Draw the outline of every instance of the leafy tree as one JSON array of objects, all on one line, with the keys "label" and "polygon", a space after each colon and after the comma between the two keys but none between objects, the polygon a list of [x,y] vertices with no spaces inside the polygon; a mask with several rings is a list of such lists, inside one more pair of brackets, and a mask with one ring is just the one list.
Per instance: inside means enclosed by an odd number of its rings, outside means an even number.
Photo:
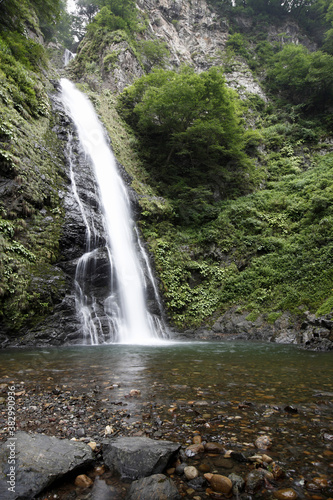
[{"label": "leafy tree", "polygon": [[270,88],[290,100],[295,104],[303,104],[305,108],[322,112],[330,106],[333,100],[333,57],[320,51],[310,53],[304,46],[289,44],[284,47],[273,59],[273,66],[268,72],[267,77]]},{"label": "leafy tree", "polygon": [[77,3],[78,12],[79,16],[84,18],[87,22],[91,22],[94,17],[98,11],[99,9],[99,5],[97,1],[85,0],[77,0],[76,5]]},{"label": "leafy tree", "polygon": [[143,62],[145,66],[146,70],[150,70],[152,66],[157,66],[163,67],[165,62],[165,58],[169,55],[169,51],[165,42],[162,42],[158,40],[145,40],[138,42],[138,47],[139,51],[143,57],[144,61]]},{"label": "leafy tree", "polygon": [[239,119],[237,109],[237,99],[235,93],[225,85],[225,80],[221,70],[214,67],[208,71],[197,75],[192,69],[185,67],[178,73],[172,71],[156,70],[138,80],[119,97],[120,109],[123,115],[139,134],[153,167],[158,168],[158,176],[163,175],[163,168],[167,178],[185,173],[194,183],[203,176],[209,177],[217,174],[229,179],[230,173],[246,167],[247,163],[244,151],[244,130]]},{"label": "leafy tree", "polygon": [[89,32],[93,32],[99,28],[103,28],[112,31],[120,29],[126,30],[131,32],[136,30],[137,24],[137,14],[135,2],[134,0],[97,0],[98,5],[101,7],[100,11],[95,15],[88,27]]},{"label": "leafy tree", "polygon": [[136,18],[136,5],[135,0],[98,0],[100,7],[107,7],[114,15],[119,17],[127,21],[132,20]]}]

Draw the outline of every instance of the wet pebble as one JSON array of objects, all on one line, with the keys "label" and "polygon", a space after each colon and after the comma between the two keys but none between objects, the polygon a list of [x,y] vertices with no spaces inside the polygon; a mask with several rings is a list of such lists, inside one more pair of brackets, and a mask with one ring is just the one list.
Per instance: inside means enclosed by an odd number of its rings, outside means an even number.
[{"label": "wet pebble", "polygon": [[266,435],[264,435],[258,437],[255,442],[255,446],[259,449],[266,450],[270,449],[272,445],[272,441],[270,437]]},{"label": "wet pebble", "polygon": [[297,500],[295,499],[299,496],[298,495],[294,489],[290,488],[283,488],[285,489],[280,489],[274,492],[273,495],[277,500]]},{"label": "wet pebble", "polygon": [[213,462],[216,467],[220,467],[226,469],[232,469],[233,467],[233,462],[228,459],[226,459],[222,457],[218,457],[213,459]]},{"label": "wet pebble", "polygon": [[264,484],[264,480],[265,476],[264,471],[261,469],[257,469],[248,473],[247,477],[246,478],[246,491],[251,495],[256,493]]},{"label": "wet pebble", "polygon": [[188,446],[185,451],[186,456],[188,457],[192,457],[196,455],[196,454],[203,453],[205,449],[203,444],[194,444],[189,446]]},{"label": "wet pebble", "polygon": [[195,479],[199,474],[198,470],[193,466],[188,466],[184,468],[184,474],[187,480],[189,481]]},{"label": "wet pebble", "polygon": [[201,464],[200,464],[198,468],[201,472],[206,473],[210,471],[210,468],[208,464],[204,463],[203,463]]},{"label": "wet pebble", "polygon": [[285,476],[285,472],[284,471],[279,465],[274,463],[272,466],[272,472],[274,480],[281,479]]},{"label": "wet pebble", "polygon": [[184,473],[184,471],[187,466],[186,462],[181,464],[176,466],[178,467],[175,468],[175,473],[178,475],[183,475]]},{"label": "wet pebble", "polygon": [[206,453],[218,453],[225,454],[225,449],[223,445],[219,443],[211,442],[207,442],[209,443],[205,443],[204,448]]},{"label": "wet pebble", "polygon": [[84,474],[80,474],[82,475],[77,476],[75,480],[75,486],[79,487],[80,488],[88,488],[93,485],[93,481],[87,476]]},{"label": "wet pebble", "polygon": [[316,477],[314,478],[306,484],[306,488],[309,490],[320,490],[328,487],[328,482],[326,478],[320,477]]},{"label": "wet pebble", "polygon": [[193,444],[201,444],[202,442],[202,440],[201,435],[195,435],[192,439]]},{"label": "wet pebble", "polygon": [[204,477],[200,477],[200,476],[188,482],[188,486],[194,489],[195,491],[203,489],[207,484],[207,483]]},{"label": "wet pebble", "polygon": [[214,491],[222,493],[227,495],[231,492],[232,488],[233,485],[231,480],[227,477],[219,474],[215,474],[207,473],[205,474],[204,475],[205,479],[209,482],[211,487]]}]

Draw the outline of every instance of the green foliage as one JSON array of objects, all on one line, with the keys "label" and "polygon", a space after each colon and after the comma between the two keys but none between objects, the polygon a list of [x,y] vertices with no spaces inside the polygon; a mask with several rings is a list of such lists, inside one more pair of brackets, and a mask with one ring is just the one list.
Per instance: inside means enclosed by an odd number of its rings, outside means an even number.
[{"label": "green foliage", "polygon": [[[31,28],[39,34],[41,30],[46,39],[50,39],[54,33],[56,22],[60,20],[61,15],[65,10],[65,3],[61,0],[3,0],[0,4],[0,31],[5,30],[17,31],[23,35],[27,26]],[[36,19],[35,14],[37,15],[38,19]]]},{"label": "green foliage", "polygon": [[166,43],[158,40],[145,40],[138,42],[138,52],[146,70],[149,71],[153,66],[158,67],[164,67],[165,61],[169,53]]},{"label": "green foliage", "polygon": [[[205,197],[211,203],[207,193],[189,192],[186,199],[186,188],[182,193],[180,185],[178,196],[184,198],[184,208],[187,202],[193,212],[192,219],[183,217],[179,226],[165,222],[151,220],[151,225],[145,224],[143,230],[153,252],[169,314],[177,326],[198,325],[218,310],[223,311],[236,304],[252,312],[247,319],[254,322],[259,313],[266,313],[268,322],[274,323],[286,309],[295,314],[300,314],[300,307],[326,315],[331,307],[331,294],[333,273],[331,258],[333,247],[331,232],[333,220],[333,154],[318,159],[318,163],[310,169],[285,175],[281,172],[274,182],[270,182],[267,189],[248,196],[215,204],[215,214],[210,218],[204,218],[204,207],[199,201]],[[279,157],[297,157],[290,146],[285,146]]]},{"label": "green foliage", "polygon": [[285,46],[273,59],[273,65],[267,74],[268,85],[274,91],[279,93],[289,99],[295,104],[301,104],[305,107],[309,108],[312,112],[322,112],[328,109],[332,105],[333,99],[333,57],[320,51],[311,53],[304,46],[291,44]]},{"label": "green foliage", "polygon": [[319,308],[316,313],[317,316],[325,315],[331,313],[333,310],[333,295],[331,295]]},{"label": "green foliage", "polygon": [[237,95],[227,87],[222,72],[215,67],[198,75],[192,69],[185,67],[178,73],[173,71],[157,70],[139,79],[119,97],[119,109],[122,115],[137,132],[152,170],[158,172],[158,177],[169,184],[171,179],[177,182],[177,176],[185,174],[189,182],[195,186],[203,175],[208,179],[215,175],[227,180],[233,174],[241,189],[241,177],[251,164],[243,151],[245,145],[244,130],[239,118]]},{"label": "green foliage", "polygon": [[246,42],[244,38],[241,33],[234,33],[230,35],[229,36],[226,43],[226,47],[233,50],[237,55],[241,55],[242,56],[247,57],[248,53],[247,49],[246,48]]},{"label": "green foliage", "polygon": [[[21,50],[17,49],[17,57],[12,56],[12,44],[16,47],[17,43],[8,43],[9,38],[7,35],[5,40],[0,36],[0,80],[2,84],[2,88],[7,90],[8,94],[16,109],[30,114],[34,116],[45,113],[47,106],[45,100],[47,99],[43,89],[36,78],[36,75],[31,72],[32,62],[39,52],[39,50],[33,51],[32,49],[28,56],[28,46],[21,44]],[[17,42],[18,36],[21,40],[21,35],[14,33],[11,42]],[[31,47],[38,46],[33,41]],[[24,61],[20,63],[19,59]]]},{"label": "green foliage", "polygon": [[102,28],[111,31],[124,30],[130,33],[136,30],[138,26],[136,5],[134,0],[98,0],[97,5],[101,7],[98,13],[92,18],[91,22],[88,26],[88,31],[93,32],[98,28]]}]

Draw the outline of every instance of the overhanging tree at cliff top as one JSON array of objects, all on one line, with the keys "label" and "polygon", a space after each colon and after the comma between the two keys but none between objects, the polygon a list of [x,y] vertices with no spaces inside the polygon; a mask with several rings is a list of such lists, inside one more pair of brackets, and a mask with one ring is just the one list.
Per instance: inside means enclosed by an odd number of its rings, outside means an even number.
[{"label": "overhanging tree at cliff top", "polygon": [[216,67],[196,75],[193,69],[186,67],[179,72],[158,70],[139,79],[120,96],[121,110],[125,118],[137,132],[148,153],[150,162],[163,176],[163,168],[166,175],[185,175],[189,178],[217,175],[228,175],[241,167],[245,171],[250,163],[244,152],[245,132],[240,120],[238,110],[238,99],[235,93],[225,85],[223,73]]}]

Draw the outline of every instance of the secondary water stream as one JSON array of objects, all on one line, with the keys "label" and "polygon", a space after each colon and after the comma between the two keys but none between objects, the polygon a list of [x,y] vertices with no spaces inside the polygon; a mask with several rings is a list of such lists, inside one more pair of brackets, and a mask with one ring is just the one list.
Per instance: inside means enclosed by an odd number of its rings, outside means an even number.
[{"label": "secondary water stream", "polygon": [[[332,497],[332,486],[311,490],[305,486],[315,477],[327,482],[332,477],[333,465],[333,353],[317,353],[300,350],[293,346],[228,341],[219,343],[173,343],[163,346],[132,346],[116,345],[108,346],[55,348],[46,350],[24,351],[13,350],[0,353],[1,383],[15,383],[17,392],[17,420],[18,428],[71,438],[78,437],[99,442],[104,438],[107,427],[111,435],[146,435],[156,438],[176,440],[185,445],[189,445],[195,432],[199,432],[205,441],[219,441],[227,448],[249,456],[256,454],[255,439],[262,434],[268,435],[272,441],[272,448],[267,451],[285,472],[285,477],[279,480],[276,488],[293,487],[301,498],[324,499]],[[187,460],[197,465],[203,463],[210,469],[225,475],[235,472],[245,477],[249,465],[207,455]],[[2,433],[5,438],[5,424],[1,423]]]}]

